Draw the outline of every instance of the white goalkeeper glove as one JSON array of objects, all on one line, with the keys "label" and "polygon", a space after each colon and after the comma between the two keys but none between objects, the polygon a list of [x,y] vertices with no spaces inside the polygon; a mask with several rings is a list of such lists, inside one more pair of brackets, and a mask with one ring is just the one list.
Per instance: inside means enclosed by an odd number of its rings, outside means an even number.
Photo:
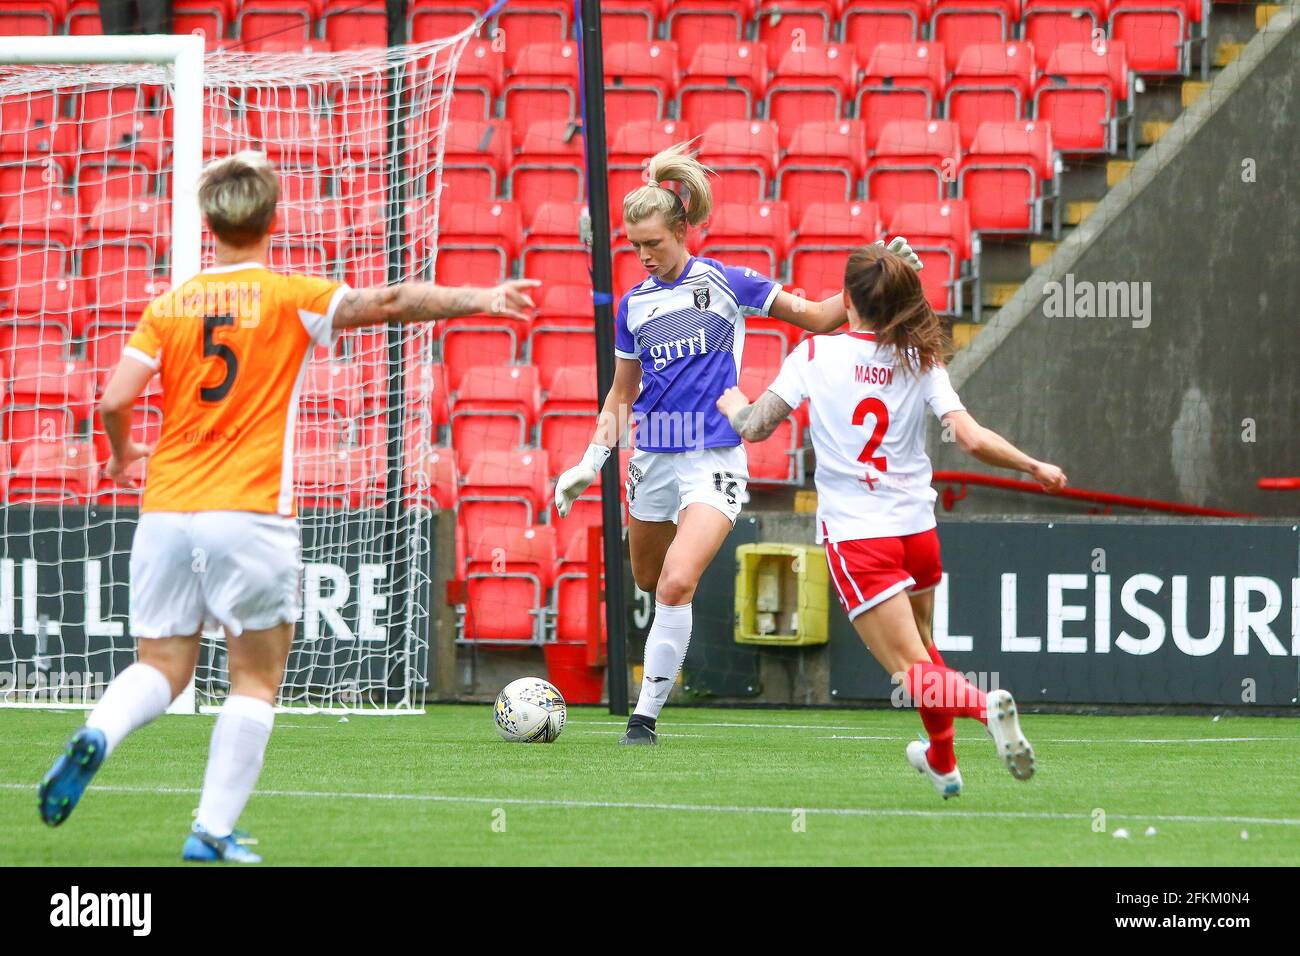
[{"label": "white goalkeeper glove", "polygon": [[[904,237],[899,236],[895,238],[885,247],[887,251],[899,256],[905,260],[914,270],[919,272],[923,268],[923,264]],[[878,240],[875,244],[884,246],[884,240]]]},{"label": "white goalkeeper glove", "polygon": [[557,481],[554,500],[556,509],[561,517],[566,517],[572,505],[596,479],[600,470],[612,453],[612,448],[591,443],[579,463],[562,473]]}]

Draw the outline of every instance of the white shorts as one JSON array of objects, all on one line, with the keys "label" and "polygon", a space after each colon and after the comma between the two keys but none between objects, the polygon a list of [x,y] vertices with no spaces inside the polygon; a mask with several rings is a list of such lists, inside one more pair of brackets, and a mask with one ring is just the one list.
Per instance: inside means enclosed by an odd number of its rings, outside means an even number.
[{"label": "white shorts", "polygon": [[130,604],[131,634],[139,639],[190,635],[222,626],[232,635],[295,621],[301,616],[301,546],[297,520],[283,516],[239,511],[212,511],[191,513],[149,512],[141,515],[133,540],[130,562]]},{"label": "white shorts", "polygon": [[628,463],[627,491],[630,514],[639,520],[652,522],[677,521],[680,510],[694,503],[708,504],[724,514],[734,524],[744,503],[748,501],[747,488],[748,471],[746,450],[743,445],[675,453],[635,451]]}]

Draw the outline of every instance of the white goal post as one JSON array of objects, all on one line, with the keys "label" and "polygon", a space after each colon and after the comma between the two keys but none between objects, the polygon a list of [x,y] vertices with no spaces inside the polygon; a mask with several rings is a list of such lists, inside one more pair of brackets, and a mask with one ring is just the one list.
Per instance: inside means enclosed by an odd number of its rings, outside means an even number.
[{"label": "white goal post", "polygon": [[[328,52],[206,52],[200,36],[0,37],[0,373],[5,374],[3,492],[0,516],[0,706],[87,707],[134,654],[128,626],[127,561],[139,498],[107,486],[101,427],[93,415],[94,397],[147,299],[200,271],[212,252],[197,206],[197,181],[204,161],[244,148],[265,148],[281,172],[282,197],[270,268],[328,276],[361,287],[434,276],[444,140],[456,68],[477,24],[453,36],[409,46]],[[419,713],[428,667],[432,582],[430,515],[436,507],[420,462],[439,435],[421,373],[437,350],[432,329],[406,326],[345,335],[332,353],[314,355],[304,384],[295,452],[304,563],[304,611],[279,703],[282,707],[353,713]],[[184,712],[212,710],[228,689],[222,644],[206,634],[195,687],[173,707]],[[138,411],[139,440],[155,440],[161,417],[156,393],[146,393]]]}]

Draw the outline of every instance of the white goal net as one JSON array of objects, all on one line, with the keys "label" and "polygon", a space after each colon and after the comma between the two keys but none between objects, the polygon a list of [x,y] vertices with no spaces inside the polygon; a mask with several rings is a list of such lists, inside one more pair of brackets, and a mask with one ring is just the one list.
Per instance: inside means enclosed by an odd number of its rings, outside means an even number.
[{"label": "white goal net", "polygon": [[[192,38],[42,38],[46,54],[32,55],[32,38],[0,38],[0,373],[4,378],[0,552],[0,705],[77,705],[90,702],[135,655],[129,631],[128,557],[138,514],[139,491],[114,487],[103,474],[109,448],[93,404],[149,299],[211,261],[212,237],[200,231],[193,187],[200,163],[249,147],[264,149],[281,172],[281,198],[270,268],[326,276],[360,287],[433,276],[444,135],[457,64],[472,31],[419,45],[334,52],[213,53],[202,57],[202,93],[170,52]],[[295,455],[304,562],[304,608],[281,697],[282,706],[386,711],[418,709],[427,672],[431,579],[430,513],[438,506],[427,459],[438,428],[429,374],[434,330],[413,326],[351,333],[312,358],[300,405]],[[196,679],[197,707],[217,703],[227,690],[223,644],[207,634]],[[158,439],[161,417],[157,378],[132,412],[135,436],[148,444]]]}]

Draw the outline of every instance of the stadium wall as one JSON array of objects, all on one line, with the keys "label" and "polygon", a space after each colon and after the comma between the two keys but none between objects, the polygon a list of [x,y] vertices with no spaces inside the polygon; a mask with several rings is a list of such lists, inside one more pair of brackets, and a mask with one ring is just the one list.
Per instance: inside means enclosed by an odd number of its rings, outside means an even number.
[{"label": "stadium wall", "polygon": [[[1300,167],[1294,154],[1300,141],[1300,31],[1295,10],[1285,8],[1141,160],[952,364],[951,372],[966,404],[980,421],[1007,435],[1032,454],[1061,464],[1075,486],[1266,515],[1300,514],[1300,494],[1256,490],[1257,478],[1298,473],[1296,425],[1300,422],[1300,326],[1296,311],[1300,296]],[[958,510],[969,513],[1078,511],[1078,506],[1052,499],[974,491]],[[986,470],[932,433],[931,454],[937,469]],[[1112,306],[1107,317],[1071,317],[1092,293]]]}]

